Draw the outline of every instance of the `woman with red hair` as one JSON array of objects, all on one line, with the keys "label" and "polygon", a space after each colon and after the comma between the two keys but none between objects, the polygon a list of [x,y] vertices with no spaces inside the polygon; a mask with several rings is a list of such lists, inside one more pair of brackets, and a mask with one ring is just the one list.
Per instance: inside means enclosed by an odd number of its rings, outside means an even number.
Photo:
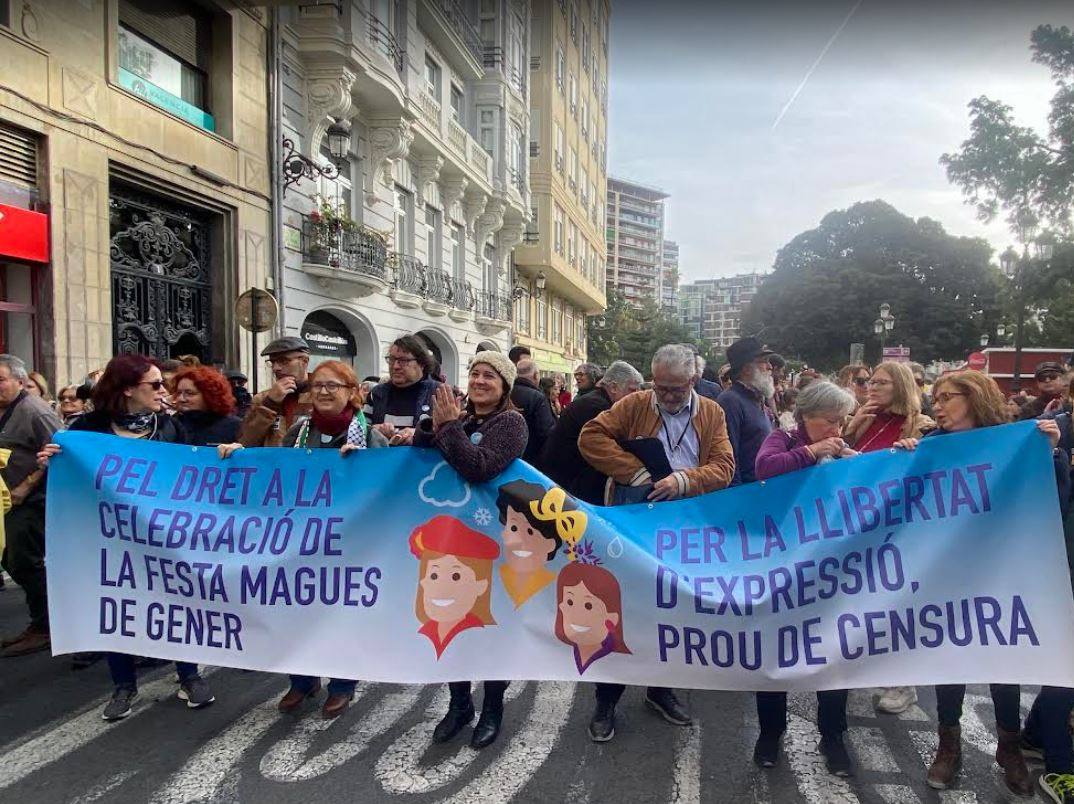
[{"label": "woman with red hair", "polygon": [[188,366],[179,370],[173,378],[171,384],[173,403],[177,413],[175,417],[187,433],[188,443],[198,446],[213,446],[237,441],[241,420],[233,414],[235,401],[230,382],[218,370],[205,366]]}]

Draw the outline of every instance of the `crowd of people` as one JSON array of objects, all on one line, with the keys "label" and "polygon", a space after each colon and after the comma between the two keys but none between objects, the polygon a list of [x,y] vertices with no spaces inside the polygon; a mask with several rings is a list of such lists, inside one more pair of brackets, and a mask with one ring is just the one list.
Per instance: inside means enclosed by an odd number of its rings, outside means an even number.
[{"label": "crowd of people", "polygon": [[[877,450],[914,450],[920,440],[1032,417],[1054,452],[1057,498],[1065,519],[1070,506],[1074,377],[1065,365],[1048,362],[1036,367],[1037,396],[1004,396],[992,378],[972,370],[941,375],[929,390],[921,365],[896,362],[847,366],[831,379],[806,367],[791,373],[786,361],[755,338],[742,338],[727,348],[725,366],[709,367],[690,344],[668,344],[657,350],[645,372],[621,360],[603,368],[587,363],[574,369],[574,395],[560,376],[544,375],[527,347],[479,352],[469,361],[465,390],[448,384],[423,339],[408,334],[393,341],[386,354],[385,376],[358,378],[350,364],[330,359],[311,367],[310,347],[298,336],[279,337],[262,350],[272,374],[272,385],[251,399],[241,372],[221,372],[190,359],[160,362],[138,355],[119,355],[80,385],[62,388],[52,401],[46,381],[12,355],[0,355],[0,447],[9,452],[0,474],[7,488],[3,566],[24,591],[30,622],[23,632],[3,641],[0,655],[11,658],[50,648],[45,567],[45,476],[50,458],[61,452],[52,435],[63,428],[172,443],[215,446],[222,461],[243,448],[335,449],[345,456],[358,450],[407,446],[437,450],[468,482],[487,482],[522,457],[577,499],[599,506],[693,497]],[[1033,791],[1026,758],[1044,760],[1041,785],[1056,802],[1074,801],[1074,755],[1069,728],[1074,689],[1043,687],[1024,725],[1020,721],[1018,685],[994,684],[992,688],[998,742],[995,757],[1009,789],[1025,796]],[[507,681],[486,680],[479,715],[468,682],[451,683],[448,710],[433,732],[435,742],[451,741],[477,717],[469,743],[478,750],[498,739]],[[936,790],[954,786],[961,762],[960,722],[965,686],[937,686],[938,743],[926,780]],[[830,773],[848,777],[855,769],[843,738],[847,728],[847,690],[818,692],[820,747]],[[764,769],[778,765],[787,716],[786,693],[758,692],[756,702],[760,731],[752,757]],[[129,715],[137,693],[137,669],[144,659],[111,653],[105,656],[115,689],[102,717],[116,721]],[[622,685],[597,683],[589,734],[596,743],[613,740]],[[644,703],[671,725],[690,726],[692,717],[674,689],[649,687]],[[195,709],[214,702],[212,690],[193,664],[177,663],[179,698]],[[296,712],[321,691],[322,679],[294,675],[277,708],[282,712]],[[355,679],[330,679],[321,712],[328,719],[344,712],[355,695]],[[899,714],[918,701],[913,686],[879,689],[874,704],[881,713]],[[479,562],[490,548],[476,535],[444,534],[455,554]],[[427,635],[436,645],[446,640],[431,621]],[[79,655],[75,662],[88,663],[98,657]]]}]

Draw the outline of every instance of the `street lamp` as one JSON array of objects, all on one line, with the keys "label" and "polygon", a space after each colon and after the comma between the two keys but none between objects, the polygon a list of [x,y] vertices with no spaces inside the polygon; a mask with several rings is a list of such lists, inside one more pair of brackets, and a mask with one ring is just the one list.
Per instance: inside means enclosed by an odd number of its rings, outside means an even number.
[{"label": "street lamp", "polygon": [[980,338],[980,346],[983,348],[988,346],[989,342],[989,338],[988,334],[982,334]]},{"label": "street lamp", "polygon": [[887,303],[882,303],[879,308],[880,316],[874,322],[874,333],[879,337],[880,343],[880,362],[883,362],[885,343],[886,345],[887,334],[893,330],[895,323],[895,317],[891,315],[891,306]]}]

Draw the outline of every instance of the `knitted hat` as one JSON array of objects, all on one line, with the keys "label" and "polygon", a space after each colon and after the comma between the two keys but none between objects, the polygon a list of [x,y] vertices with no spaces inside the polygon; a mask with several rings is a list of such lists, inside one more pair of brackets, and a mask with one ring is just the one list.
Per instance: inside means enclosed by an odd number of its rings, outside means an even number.
[{"label": "knitted hat", "polygon": [[503,378],[509,393],[517,377],[517,369],[508,357],[498,352],[490,351],[480,351],[469,361],[469,369],[480,362],[489,366]]}]

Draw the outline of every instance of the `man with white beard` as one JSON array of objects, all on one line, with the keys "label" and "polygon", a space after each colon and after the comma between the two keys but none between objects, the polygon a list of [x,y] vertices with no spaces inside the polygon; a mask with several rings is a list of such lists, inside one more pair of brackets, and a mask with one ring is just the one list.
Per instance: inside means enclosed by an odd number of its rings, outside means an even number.
[{"label": "man with white beard", "polygon": [[717,401],[725,412],[728,435],[733,448],[735,460],[735,473],[731,486],[754,482],[756,478],[754,463],[762,443],[774,427],[766,400],[773,396],[775,390],[769,356],[773,354],[754,337],[747,337],[734,342],[726,351],[732,382],[731,387],[720,394]]}]

